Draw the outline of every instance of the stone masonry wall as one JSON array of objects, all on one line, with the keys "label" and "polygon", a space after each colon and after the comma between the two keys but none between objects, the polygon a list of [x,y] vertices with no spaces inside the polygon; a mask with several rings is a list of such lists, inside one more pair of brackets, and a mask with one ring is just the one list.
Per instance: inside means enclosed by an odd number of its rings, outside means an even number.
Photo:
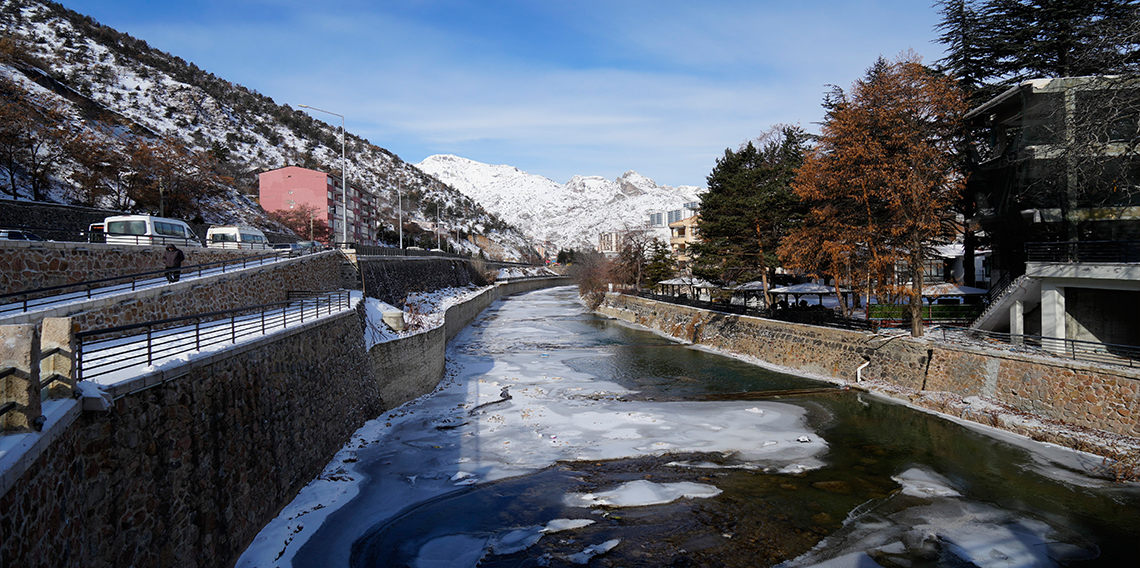
[{"label": "stone masonry wall", "polygon": [[757,358],[768,363],[853,383],[857,369],[864,361],[869,363],[862,373],[863,379],[876,379],[911,390],[948,392],[961,396],[985,396],[1035,416],[1131,436],[1140,436],[1140,370],[1090,365],[1059,359],[1050,359],[902,337],[893,340],[871,334],[711,312],[624,295],[608,294],[598,312],[647,327],[683,340]]},{"label": "stone masonry wall", "polygon": [[378,386],[369,377],[362,336],[362,316],[359,310],[239,348],[218,363],[193,369],[182,377],[118,398],[109,413],[83,413],[0,500],[0,566],[47,567],[177,566],[207,568],[232,565],[257,532],[319,472],[356,429],[382,411]]},{"label": "stone masonry wall", "polygon": [[[275,302],[285,300],[289,290],[328,291],[340,288],[340,268],[345,261],[343,256],[335,250],[272,264],[241,269],[200,280],[184,279],[178,282],[135,292],[126,299],[117,298],[95,299],[80,303],[70,304],[49,313],[52,317],[72,317],[79,331],[112,327]],[[5,323],[21,323],[25,320],[43,318],[43,313],[5,318]]]},{"label": "stone masonry wall", "polygon": [[485,281],[471,261],[457,259],[429,258],[420,259],[397,257],[360,257],[358,262],[363,278],[365,293],[370,297],[376,298],[388,304],[402,308],[408,294],[412,292],[436,290],[449,287],[463,287],[471,284],[484,285]]},{"label": "stone masonry wall", "polygon": [[[160,270],[164,269],[163,260],[164,247],[85,243],[9,241],[0,241],[0,294],[11,293]],[[184,266],[214,262],[265,253],[265,251],[214,249],[199,247],[181,247],[187,257]]]}]

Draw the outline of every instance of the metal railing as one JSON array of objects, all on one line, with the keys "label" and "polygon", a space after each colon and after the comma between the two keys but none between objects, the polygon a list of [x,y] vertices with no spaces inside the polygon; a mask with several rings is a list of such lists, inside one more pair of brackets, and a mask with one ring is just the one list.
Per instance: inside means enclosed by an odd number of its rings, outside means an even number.
[{"label": "metal railing", "polygon": [[264,335],[351,308],[349,291],[342,290],[319,295],[255,306],[192,315],[123,326],[80,332],[76,334],[76,380],[89,380],[137,367],[151,366],[184,354],[222,345],[236,344],[239,339]]},{"label": "metal railing", "polygon": [[1047,242],[1025,243],[1026,258],[1030,262],[1074,262],[1097,263],[1140,263],[1140,241],[1068,241],[1064,242]]},{"label": "metal railing", "polygon": [[[163,269],[115,277],[85,281],[76,283],[28,290],[0,295],[0,317],[16,313],[25,313],[34,308],[71,300],[90,299],[95,295],[99,295],[116,292],[134,291],[145,283],[163,278],[169,270]],[[185,266],[180,269],[180,274],[202,276],[205,272],[220,269],[220,273],[225,273],[227,269],[242,269],[253,266],[258,266],[289,257],[288,253],[274,252],[220,261]]]},{"label": "metal railing", "polygon": [[[1126,366],[1132,368],[1140,367],[1140,347],[1078,340],[1026,335],[1019,335],[970,329],[965,333],[972,338],[999,342],[1013,348],[1025,348],[1032,351],[1036,354],[1045,355],[1073,360]],[[944,330],[943,339],[947,338]]]}]

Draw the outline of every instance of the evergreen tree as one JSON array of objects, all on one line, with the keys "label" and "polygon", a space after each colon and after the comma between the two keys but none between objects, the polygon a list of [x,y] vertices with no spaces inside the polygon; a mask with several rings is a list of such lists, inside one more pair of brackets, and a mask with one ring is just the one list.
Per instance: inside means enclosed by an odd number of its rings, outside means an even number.
[{"label": "evergreen tree", "polygon": [[654,239],[650,245],[648,263],[645,269],[645,282],[646,286],[651,288],[661,281],[667,280],[673,277],[675,263],[668,245],[661,241]]},{"label": "evergreen tree", "polygon": [[707,179],[708,191],[702,196],[699,224],[700,242],[692,246],[695,255],[693,273],[700,277],[713,280],[742,282],[767,278],[767,273],[779,265],[776,249],[780,241],[801,220],[804,210],[790,188],[796,169],[801,165],[808,147],[809,135],[797,126],[779,125],[758,139],[759,147],[750,140],[736,151],[727,149]]},{"label": "evergreen tree", "polygon": [[965,88],[981,92],[974,99],[977,103],[995,93],[995,89],[1033,78],[1120,74],[1136,74],[1140,59],[1140,0],[941,0],[937,3],[943,17],[937,28],[941,33],[938,39],[948,47],[948,55],[938,62],[944,70],[962,81]]}]

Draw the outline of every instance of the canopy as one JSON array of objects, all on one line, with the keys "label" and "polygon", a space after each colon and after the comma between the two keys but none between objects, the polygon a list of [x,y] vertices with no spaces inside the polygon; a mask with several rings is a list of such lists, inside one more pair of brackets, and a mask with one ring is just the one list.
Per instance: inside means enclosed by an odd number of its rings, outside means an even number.
[{"label": "canopy", "polygon": [[921,295],[925,297],[954,296],[979,295],[986,295],[988,290],[951,283],[943,283],[941,284],[924,286]]},{"label": "canopy", "polygon": [[[737,286],[731,289],[738,291],[763,291],[763,281],[752,281]],[[770,293],[773,290],[769,290]]]},{"label": "canopy", "polygon": [[690,286],[696,288],[715,288],[716,286],[702,279],[693,277],[679,277],[659,282],[658,285],[669,285]]},{"label": "canopy", "polygon": [[830,294],[835,292],[834,287],[812,283],[803,283],[790,286],[775,288],[768,291],[771,293],[777,294],[806,295]]}]

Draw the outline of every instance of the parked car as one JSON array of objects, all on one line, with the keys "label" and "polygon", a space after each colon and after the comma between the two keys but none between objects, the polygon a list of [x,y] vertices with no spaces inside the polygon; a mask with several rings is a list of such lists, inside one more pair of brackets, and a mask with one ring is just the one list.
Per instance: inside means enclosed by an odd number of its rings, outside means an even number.
[{"label": "parked car", "polygon": [[250,249],[269,249],[270,245],[263,232],[255,228],[236,226],[212,226],[207,231],[207,246],[211,248]]},{"label": "parked car", "polygon": [[27,241],[44,241],[46,240],[35,234],[26,231],[9,229],[0,229],[0,240]]},{"label": "parked car", "polygon": [[293,242],[291,243],[277,243],[272,245],[272,247],[275,251],[282,252],[287,252],[289,256],[297,256],[304,254],[305,250],[299,243]]},{"label": "parked car", "polygon": [[125,215],[104,218],[104,242],[112,244],[159,245],[172,244],[196,247],[202,246],[202,242],[186,222],[179,220],[146,215]]}]

